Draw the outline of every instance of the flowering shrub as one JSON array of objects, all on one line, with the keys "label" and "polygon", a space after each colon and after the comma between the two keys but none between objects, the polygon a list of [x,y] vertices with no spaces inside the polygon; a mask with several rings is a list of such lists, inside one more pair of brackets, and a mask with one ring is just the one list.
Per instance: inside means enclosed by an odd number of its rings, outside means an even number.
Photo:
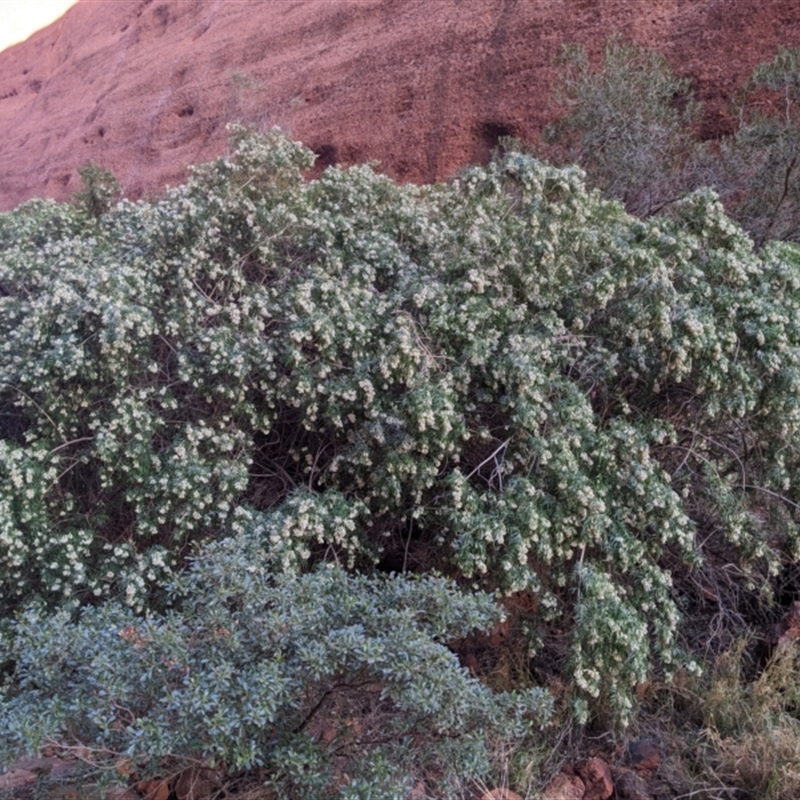
[{"label": "flowering shrub", "polygon": [[640,221],[586,188],[581,170],[553,168],[514,151],[441,187],[400,186],[366,167],[327,170],[317,181],[302,181],[312,154],[275,131],[264,139],[236,128],[232,155],[197,169],[191,180],[154,203],[121,201],[97,220],[79,208],[35,200],[0,218],[0,601],[5,618],[35,597],[52,604],[120,597],[135,611],[165,601],[158,593],[193,541],[226,535],[259,537],[274,563],[291,571],[327,560],[367,572],[387,553],[399,553],[404,567],[418,544],[435,566],[491,592],[533,591],[537,599],[537,624],[557,624],[571,635],[567,671],[581,720],[595,707],[627,719],[635,687],[656,669],[669,673],[690,662],[680,647],[680,606],[691,603],[692,577],[709,556],[737,563],[741,587],[769,588],[769,577],[798,552],[800,256],[792,244],[769,245],[759,253],[707,190],[673,205],[669,217]]}]

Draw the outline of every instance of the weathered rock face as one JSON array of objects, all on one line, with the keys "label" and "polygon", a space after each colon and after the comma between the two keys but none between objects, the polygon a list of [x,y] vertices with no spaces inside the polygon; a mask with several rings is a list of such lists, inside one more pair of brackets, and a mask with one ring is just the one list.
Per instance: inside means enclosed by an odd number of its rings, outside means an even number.
[{"label": "weathered rock face", "polygon": [[485,160],[500,135],[512,134],[529,141],[556,112],[549,92],[556,72],[552,62],[564,42],[583,42],[596,54],[611,31],[663,50],[678,73],[693,76],[698,94],[710,103],[704,130],[709,135],[725,127],[724,99],[758,63],[772,57],[778,44],[800,45],[800,5],[794,0],[432,0],[114,0],[109,2],[78,1],[59,21],[0,54],[0,208],[8,209],[33,196],[67,197],[80,186],[76,168],[90,160],[114,171],[129,197],[136,198],[182,180],[186,165],[207,160],[226,150],[225,122],[237,118],[264,128],[277,125],[318,151],[320,165],[376,160],[394,178],[422,182],[447,177],[469,162]]}]

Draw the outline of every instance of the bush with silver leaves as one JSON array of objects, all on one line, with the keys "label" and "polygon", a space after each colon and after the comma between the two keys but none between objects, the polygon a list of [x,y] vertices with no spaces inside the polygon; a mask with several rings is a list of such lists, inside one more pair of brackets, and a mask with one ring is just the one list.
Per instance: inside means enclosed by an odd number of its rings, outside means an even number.
[{"label": "bush with silver leaves", "polygon": [[523,740],[547,721],[552,700],[545,689],[495,694],[465,671],[444,643],[498,621],[498,609],[489,596],[465,594],[443,578],[352,577],[336,566],[305,574],[279,573],[258,536],[242,536],[207,545],[187,572],[172,584],[177,609],[141,618],[122,602],[84,609],[75,620],[67,611],[50,614],[29,610],[14,624],[13,637],[0,647],[0,661],[12,661],[11,689],[0,703],[0,753],[7,758],[45,744],[80,752],[83,761],[112,773],[121,764],[140,775],[173,773],[198,764],[225,770],[227,780],[257,767],[282,797],[405,798],[409,780],[424,778],[445,788],[469,777],[486,776],[489,769],[487,742]]}]

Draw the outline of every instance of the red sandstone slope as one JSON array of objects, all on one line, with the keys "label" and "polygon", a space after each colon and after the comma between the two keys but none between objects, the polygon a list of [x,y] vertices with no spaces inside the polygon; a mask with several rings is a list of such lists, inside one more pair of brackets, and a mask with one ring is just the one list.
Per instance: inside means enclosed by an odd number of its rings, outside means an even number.
[{"label": "red sandstone slope", "polygon": [[484,159],[499,135],[510,133],[529,140],[553,114],[548,92],[554,75],[552,60],[563,42],[585,42],[596,52],[611,30],[663,50],[679,73],[693,75],[700,96],[711,101],[707,125],[718,126],[724,97],[780,44],[800,45],[800,3],[793,0],[81,0],[57,22],[0,54],[0,208],[7,209],[35,195],[65,198],[80,186],[75,169],[90,159],[116,172],[128,196],[137,197],[183,179],[185,166],[212,158],[226,148],[225,122],[237,117],[266,128],[277,124],[318,151],[322,163],[380,160],[383,169],[398,179],[425,181],[446,177],[466,163]]}]

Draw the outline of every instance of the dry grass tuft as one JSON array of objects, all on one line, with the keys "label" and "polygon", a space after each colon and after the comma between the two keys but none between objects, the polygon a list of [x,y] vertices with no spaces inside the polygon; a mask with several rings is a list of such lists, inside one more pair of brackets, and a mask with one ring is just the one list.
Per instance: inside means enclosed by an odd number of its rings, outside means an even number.
[{"label": "dry grass tuft", "polygon": [[761,800],[796,800],[800,795],[800,673],[797,647],[792,645],[780,649],[773,655],[756,679],[750,682],[742,680],[744,643],[739,643],[719,663],[704,704],[706,726],[704,733],[713,772],[720,779]]}]

